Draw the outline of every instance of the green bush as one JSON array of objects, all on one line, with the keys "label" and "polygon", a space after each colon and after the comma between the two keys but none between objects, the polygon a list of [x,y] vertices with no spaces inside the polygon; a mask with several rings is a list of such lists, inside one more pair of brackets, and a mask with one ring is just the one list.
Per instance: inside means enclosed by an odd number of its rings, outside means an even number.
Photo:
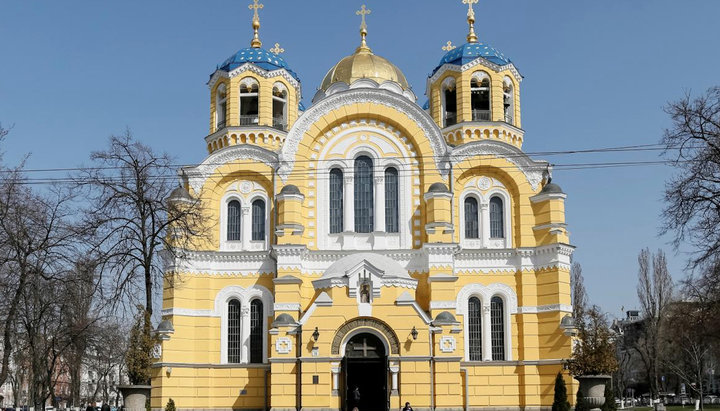
[{"label": "green bush", "polygon": [[126,362],[129,381],[133,385],[149,385],[151,377],[150,373],[150,369],[152,362],[152,351],[154,344],[154,340],[151,335],[150,315],[143,307],[139,307],[140,309],[136,321],[131,330],[128,347],[128,351],[125,358]]},{"label": "green bush", "polygon": [[174,401],[172,398],[170,398],[165,408],[165,411],[176,411],[176,409]]},{"label": "green bush", "polygon": [[617,407],[615,403],[615,399],[612,387],[611,381],[607,381],[605,385],[605,394],[604,392],[605,402],[601,409],[603,411],[616,411]]},{"label": "green bush", "polygon": [[576,398],[575,411],[589,411],[590,409],[589,405],[585,402],[584,397],[580,390],[578,389]]},{"label": "green bush", "polygon": [[566,385],[561,372],[558,372],[555,382],[554,393],[554,401],[552,405],[552,411],[569,411],[571,408],[570,404],[567,398],[567,390]]}]

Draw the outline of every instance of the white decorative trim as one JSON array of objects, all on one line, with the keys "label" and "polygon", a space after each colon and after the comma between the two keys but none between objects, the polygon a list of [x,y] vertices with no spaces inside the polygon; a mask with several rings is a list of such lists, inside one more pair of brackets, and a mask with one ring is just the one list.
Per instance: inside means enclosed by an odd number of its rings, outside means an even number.
[{"label": "white decorative trim", "polygon": [[526,177],[533,190],[537,190],[540,183],[547,175],[548,162],[544,161],[536,161],[532,159],[516,147],[504,142],[495,140],[483,140],[464,144],[453,149],[450,154],[450,158],[453,165],[457,164],[466,159],[482,155],[493,155],[498,158],[506,160],[517,166]]},{"label": "white decorative trim", "polygon": [[164,309],[161,312],[161,316],[178,316],[201,317],[219,317],[214,310],[192,309],[186,308],[182,308],[172,307],[174,308]]},{"label": "white decorative trim", "polygon": [[431,301],[430,304],[430,308],[431,310],[442,309],[454,309],[458,306],[457,305],[456,301]]},{"label": "white decorative trim", "polygon": [[467,302],[471,296],[478,296],[483,304],[489,304],[492,297],[497,295],[503,298],[509,314],[513,314],[517,313],[518,307],[517,295],[511,287],[505,284],[497,283],[486,285],[476,283],[472,283],[465,286],[458,292],[456,302],[456,314],[461,315],[466,315],[467,311]]},{"label": "white decorative trim", "polygon": [[301,307],[299,303],[275,303],[274,306],[274,310],[277,311],[299,311]]},{"label": "white decorative trim", "polygon": [[291,339],[287,337],[279,337],[276,341],[275,348],[276,352],[280,354],[287,354],[291,352],[293,344]]},{"label": "white decorative trim", "polygon": [[332,83],[326,90],[319,89],[313,97],[312,102],[314,104],[328,96],[351,89],[367,88],[376,89],[384,89],[395,93],[404,97],[415,104],[417,98],[411,89],[404,89],[401,84],[391,80],[387,80],[381,83],[379,83],[374,80],[365,78],[354,80],[349,86],[347,83],[340,81]]},{"label": "white decorative trim", "polygon": [[285,183],[295,165],[295,158],[301,141],[314,123],[327,113],[346,105],[361,103],[373,103],[383,105],[398,111],[405,115],[412,121],[416,123],[430,143],[438,172],[445,178],[449,175],[449,167],[447,155],[448,147],[438,127],[429,115],[416,104],[409,101],[405,98],[390,91],[379,89],[352,89],[329,96],[315,104],[302,114],[292,127],[281,149],[279,157],[281,163],[277,173]]},{"label": "white decorative trim", "polygon": [[176,272],[208,275],[217,276],[229,276],[233,275],[250,276],[255,276],[265,274],[272,274],[276,273],[276,263],[268,251],[184,251],[173,261],[168,262],[167,270]]},{"label": "white decorative trim", "polygon": [[440,347],[440,351],[444,353],[451,353],[455,351],[456,349],[456,341],[454,337],[452,336],[442,336],[440,339],[439,345]]},{"label": "white decorative trim", "polygon": [[[278,167],[278,157],[276,153],[258,146],[244,144],[242,145],[232,145],[219,150],[210,155],[199,165],[192,167],[186,167],[182,169],[189,179],[189,183],[196,195],[201,191],[208,178],[220,167],[228,163],[239,160],[253,160],[264,163],[274,169]],[[249,169],[253,166],[249,165],[245,168]]]},{"label": "white decorative trim", "polygon": [[570,270],[570,257],[574,250],[573,246],[566,244],[551,244],[551,245],[529,248],[505,249],[463,249],[454,255],[454,273],[458,275],[465,274],[476,274],[499,273],[503,272],[513,274],[519,271],[537,270],[557,268]]},{"label": "white decorative trim", "polygon": [[439,69],[428,79],[428,83],[433,83],[443,75],[446,71],[463,72],[477,66],[482,66],[499,73],[505,70],[509,70],[514,76],[518,83],[522,82],[523,77],[520,74],[512,62],[501,66],[490,61],[479,55],[477,58],[461,66],[460,65],[450,64],[446,63]]},{"label": "white decorative trim", "polygon": [[223,70],[216,70],[213,74],[208,82],[209,89],[211,89],[220,78],[234,78],[247,71],[254,73],[264,78],[270,78],[280,76],[290,83],[295,89],[299,101],[302,94],[301,91],[301,84],[283,68],[270,71],[265,70],[249,62],[248,62],[228,72]]},{"label": "white decorative trim", "polygon": [[573,309],[571,305],[563,304],[549,304],[551,305],[533,306],[524,306],[518,307],[517,314],[533,314],[551,312],[557,312],[555,311],[563,312],[572,313]]},{"label": "white decorative trim", "polygon": [[548,200],[561,199],[563,200],[567,198],[567,195],[564,193],[541,193],[534,196],[531,196],[530,199],[531,202],[534,203],[540,202]]},{"label": "white decorative trim", "polygon": [[[263,347],[268,347],[268,318],[274,316],[274,296],[268,289],[257,284],[247,288],[235,285],[231,285],[224,288],[217,293],[214,302],[214,316],[221,316],[221,333],[220,338],[221,342],[220,363],[227,363],[228,335],[227,325],[228,323],[228,304],[231,299],[236,299],[240,302],[241,312],[241,322],[242,356],[241,363],[249,363],[250,340],[250,326],[249,311],[250,303],[255,299],[261,299],[263,307]],[[263,363],[267,363],[267,350],[263,350]]]},{"label": "white decorative trim", "polygon": [[405,306],[409,305],[412,306],[421,318],[427,325],[431,324],[432,320],[431,318],[407,292],[404,292],[396,299],[395,304],[399,306]]}]

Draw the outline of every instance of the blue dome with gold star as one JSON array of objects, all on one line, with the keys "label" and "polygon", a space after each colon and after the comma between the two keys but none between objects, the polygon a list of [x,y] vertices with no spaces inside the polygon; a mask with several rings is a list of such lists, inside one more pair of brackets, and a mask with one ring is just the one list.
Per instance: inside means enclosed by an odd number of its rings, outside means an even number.
[{"label": "blue dome with gold star", "polygon": [[504,56],[504,54],[488,44],[477,42],[472,43],[466,43],[447,52],[440,61],[436,68],[433,71],[433,75],[441,67],[446,64],[463,65],[481,57],[497,65],[502,66],[511,63],[510,59]]},{"label": "blue dome with gold star", "polygon": [[276,54],[262,48],[256,48],[250,47],[241,49],[236,53],[217,66],[217,70],[230,71],[247,63],[251,63],[265,70],[270,71],[280,69],[284,69],[299,82],[300,80],[297,74],[291,70],[283,58]]}]

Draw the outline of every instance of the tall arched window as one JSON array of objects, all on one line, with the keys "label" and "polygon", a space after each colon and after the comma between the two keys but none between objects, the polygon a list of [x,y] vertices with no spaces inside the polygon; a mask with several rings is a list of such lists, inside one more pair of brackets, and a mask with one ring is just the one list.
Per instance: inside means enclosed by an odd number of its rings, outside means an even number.
[{"label": "tall arched window", "polygon": [[237,200],[233,200],[228,203],[227,208],[227,241],[237,241],[241,240],[241,203]]},{"label": "tall arched window", "polygon": [[258,106],[259,108],[258,99],[259,84],[256,80],[248,77],[242,80],[240,84],[240,93],[239,124],[242,126],[253,125],[258,124]]},{"label": "tall arched window", "polygon": [[514,89],[512,81],[506,77],[503,82],[503,95],[504,117],[505,122],[512,124],[514,124]]},{"label": "tall arched window", "polygon": [[505,360],[505,352],[504,335],[505,331],[504,326],[504,303],[501,297],[495,296],[491,298],[491,343],[492,361],[501,361]]},{"label": "tall arched window", "polygon": [[228,331],[227,348],[227,359],[228,363],[240,363],[242,359],[241,325],[241,312],[240,301],[233,299],[228,302],[227,333]]},{"label": "tall arched window", "polygon": [[441,90],[443,103],[443,115],[444,127],[452,126],[457,123],[457,96],[455,80],[452,78],[447,78],[442,84]]},{"label": "tall arched window", "polygon": [[227,103],[227,95],[226,88],[224,84],[220,84],[216,91],[216,130],[223,129],[226,125]]},{"label": "tall arched window", "polygon": [[288,93],[286,87],[281,83],[276,83],[273,87],[272,94],[273,104],[273,127],[282,130],[286,130],[287,126],[287,103]]},{"label": "tall arched window", "polygon": [[265,205],[265,201],[261,199],[258,199],[252,202],[252,235],[251,239],[254,241],[261,241],[265,240],[265,228],[266,220]]},{"label": "tall arched window", "polygon": [[499,197],[496,196],[491,198],[489,205],[490,234],[490,238],[505,238],[504,227],[504,221],[503,200]]},{"label": "tall arched window", "polygon": [[385,170],[385,224],[386,232],[393,233],[399,232],[399,216],[398,193],[398,173],[397,169],[390,167]]},{"label": "tall arched window", "polygon": [[480,238],[479,237],[478,210],[478,204],[477,200],[473,197],[466,197],[464,202],[465,234],[465,238],[474,239]]},{"label": "tall arched window", "polygon": [[480,300],[476,297],[471,297],[468,301],[467,323],[468,329],[468,359],[471,361],[482,361],[482,305]]},{"label": "tall arched window", "polygon": [[473,74],[471,81],[471,97],[472,117],[473,121],[491,121],[490,88],[490,81],[489,76],[484,72],[480,71]]},{"label": "tall arched window", "polygon": [[329,224],[330,228],[329,233],[339,233],[343,231],[343,174],[341,170],[337,168],[335,168],[330,171],[329,182],[329,215],[330,219]]},{"label": "tall arched window", "polygon": [[263,321],[263,305],[261,300],[256,299],[251,302],[250,307],[250,363],[263,363],[263,330],[264,326]]},{"label": "tall arched window", "polygon": [[373,188],[374,184],[373,177],[373,162],[368,156],[360,156],[355,160],[354,171],[354,212],[355,232],[360,233],[369,233],[373,231],[373,221],[374,201]]}]

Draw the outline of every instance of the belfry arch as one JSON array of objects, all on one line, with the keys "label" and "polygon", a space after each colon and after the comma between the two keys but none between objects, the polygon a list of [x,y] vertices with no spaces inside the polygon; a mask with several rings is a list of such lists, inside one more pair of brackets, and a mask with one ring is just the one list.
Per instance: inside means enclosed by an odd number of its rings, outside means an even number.
[{"label": "belfry arch", "polygon": [[399,355],[400,349],[400,343],[398,338],[392,328],[382,321],[374,318],[356,318],[345,323],[337,330],[333,339],[331,347],[331,355],[340,355],[343,342],[345,341],[347,336],[357,329],[361,329],[366,332],[370,331],[374,331],[382,336],[389,346],[389,355]]}]

